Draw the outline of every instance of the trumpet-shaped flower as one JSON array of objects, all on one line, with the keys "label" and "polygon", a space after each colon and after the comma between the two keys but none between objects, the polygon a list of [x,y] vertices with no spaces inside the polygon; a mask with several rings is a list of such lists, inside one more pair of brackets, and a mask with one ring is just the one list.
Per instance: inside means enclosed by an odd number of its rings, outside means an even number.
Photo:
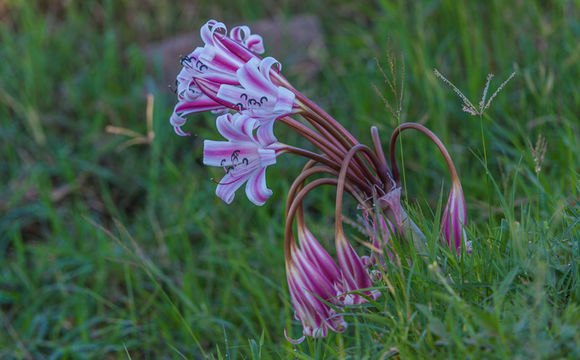
[{"label": "trumpet-shaped flower", "polygon": [[216,84],[218,88],[222,84],[239,84],[236,74],[237,70],[251,58],[260,59],[258,55],[264,52],[262,39],[259,35],[251,34],[249,27],[241,26],[233,28],[228,38],[226,26],[222,23],[211,19],[201,29],[201,37],[205,44],[204,47],[199,47],[181,60],[183,67],[176,80],[176,89],[178,101],[170,121],[178,135],[188,135],[182,131],[181,127],[186,121],[183,116],[193,112],[213,111],[219,113],[227,111],[231,104],[224,103],[204,92],[198,84],[198,80]]},{"label": "trumpet-shaped flower", "polygon": [[[225,103],[232,104],[241,111],[245,111],[265,124],[270,124],[276,119],[292,113],[295,106],[295,94],[291,91],[274,83],[271,76],[271,71],[279,71],[281,66],[278,61],[271,57],[266,57],[260,61],[254,57],[237,70],[237,78],[241,86],[226,84],[221,85],[216,95],[219,100]],[[276,64],[279,70],[272,70]]]},{"label": "trumpet-shaped flower", "polygon": [[461,251],[461,241],[464,241],[465,246],[467,253],[471,253],[471,244],[467,241],[467,237],[465,229],[465,224],[467,216],[466,211],[465,201],[461,185],[458,179],[454,179],[446,206],[443,213],[442,222],[442,233],[448,245],[454,247],[459,255]]},{"label": "trumpet-shaped flower", "polygon": [[266,167],[275,163],[277,155],[284,145],[269,141],[276,138],[271,134],[264,135],[270,132],[268,128],[259,127],[254,135],[254,131],[258,126],[257,120],[246,115],[238,114],[225,114],[218,117],[216,123],[218,130],[228,141],[220,141],[204,140],[204,157],[203,161],[206,165],[223,167],[226,174],[217,185],[216,195],[229,204],[233,201],[237,189],[246,183],[246,194],[249,200],[257,205],[263,205],[273,192],[266,185]]}]

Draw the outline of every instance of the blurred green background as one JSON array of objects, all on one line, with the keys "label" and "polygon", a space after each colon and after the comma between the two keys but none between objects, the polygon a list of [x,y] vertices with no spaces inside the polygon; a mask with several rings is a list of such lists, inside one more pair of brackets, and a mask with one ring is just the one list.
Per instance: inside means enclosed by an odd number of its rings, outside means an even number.
[{"label": "blurred green background", "polygon": [[[578,297],[578,204],[580,151],[580,1],[508,1],[464,2],[450,1],[210,1],[45,1],[3,0],[0,9],[0,359],[134,359],[261,358],[403,358],[475,356],[576,357],[580,316]],[[394,103],[375,60],[388,70],[385,44],[397,58],[398,76],[404,55],[405,93],[402,104],[402,121],[419,121],[437,133],[450,150],[463,183],[474,246],[474,257],[449,271],[461,271],[488,288],[488,294],[465,293],[471,312],[442,296],[422,295],[400,306],[409,314],[397,313],[398,301],[386,295],[384,319],[347,317],[352,326],[347,333],[305,343],[297,349],[283,339],[284,326],[298,334],[286,288],[282,250],[283,209],[287,189],[305,161],[285,156],[268,172],[268,185],[275,193],[264,207],[254,207],[240,191],[229,207],[214,195],[215,185],[210,180],[221,172],[202,166],[202,139],[219,139],[211,114],[191,115],[185,129],[195,136],[177,137],[168,122],[176,97],[162,80],[168,77],[161,62],[142,51],[177,35],[196,31],[211,17],[231,25],[272,19],[282,25],[305,13],[318,19],[324,47],[305,49],[319,65],[314,71],[303,71],[290,54],[280,59],[289,80],[364,142],[370,143],[369,126],[378,125],[386,147],[389,134],[396,124],[372,84]],[[403,136],[408,206],[420,215],[422,228],[436,240],[437,210],[448,186],[445,165],[428,142],[419,134]],[[432,74],[435,67],[477,104],[488,73],[496,74],[490,93],[515,70],[516,76],[500,94],[482,119],[465,114],[456,95]],[[333,191],[325,188],[312,198],[312,225],[326,244],[332,236]],[[513,308],[486,315],[496,285],[512,275],[506,288],[528,300],[507,301]],[[532,150],[539,134],[546,138],[547,150],[541,171],[536,172]],[[469,320],[455,320],[462,315],[445,311],[453,306],[481,322],[468,342]],[[407,291],[423,293],[429,288],[441,288],[432,278],[416,284],[408,278]],[[308,146],[303,141],[279,128],[281,141]],[[537,245],[514,249],[510,244],[514,238]],[[483,164],[482,140],[486,145],[489,179]],[[170,54],[178,64],[180,54]]]}]

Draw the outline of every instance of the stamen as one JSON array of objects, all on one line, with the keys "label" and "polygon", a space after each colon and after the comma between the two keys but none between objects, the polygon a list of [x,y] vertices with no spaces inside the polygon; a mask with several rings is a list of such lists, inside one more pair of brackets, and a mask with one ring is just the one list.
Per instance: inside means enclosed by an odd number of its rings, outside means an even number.
[{"label": "stamen", "polygon": [[229,182],[223,183],[225,182],[219,182],[217,181],[213,178],[210,179],[210,181],[218,185],[229,185],[239,180],[239,176],[238,178],[236,178]]},{"label": "stamen", "polygon": [[184,56],[183,58],[180,54],[180,62],[182,66],[186,66],[185,63],[191,63],[191,58],[188,56]]},{"label": "stamen", "polygon": [[238,161],[238,156],[241,151],[239,150],[234,150],[231,156],[231,160],[233,164],[234,163]]},{"label": "stamen", "polygon": [[305,335],[297,339],[290,338],[287,333],[287,329],[285,327],[284,330],[284,335],[287,340],[288,341],[293,344],[296,345],[300,344],[301,343],[305,340]]}]

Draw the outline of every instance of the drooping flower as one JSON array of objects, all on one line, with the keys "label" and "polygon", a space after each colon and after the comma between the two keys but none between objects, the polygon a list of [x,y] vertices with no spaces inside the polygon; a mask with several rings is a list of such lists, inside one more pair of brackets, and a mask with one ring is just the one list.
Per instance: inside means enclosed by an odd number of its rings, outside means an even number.
[{"label": "drooping flower", "polygon": [[355,305],[365,303],[367,300],[359,294],[364,294],[374,299],[380,297],[380,292],[376,290],[369,290],[359,291],[362,289],[367,289],[372,287],[372,280],[364,261],[359,256],[348,241],[343,233],[339,232],[336,236],[335,243],[338,261],[343,277],[343,289],[347,294],[344,298],[344,305]]},{"label": "drooping flower", "polygon": [[304,225],[299,222],[298,227],[298,236],[300,248],[293,242],[290,251],[290,256],[286,260],[287,279],[291,298],[295,311],[295,318],[300,321],[303,327],[303,336],[297,340],[293,340],[286,336],[289,341],[296,343],[302,342],[305,336],[316,337],[326,337],[329,329],[336,332],[346,331],[347,325],[342,316],[329,304],[334,304],[338,309],[342,303],[342,296],[343,292],[342,277],[340,270],[333,259]]},{"label": "drooping flower", "polygon": [[284,146],[276,141],[275,137],[266,129],[258,128],[258,121],[250,116],[237,113],[235,114],[225,114],[216,118],[217,130],[229,141],[222,141],[204,140],[204,165],[224,167],[226,174],[220,181],[216,189],[216,195],[229,204],[233,201],[237,189],[246,183],[246,194],[249,200],[257,205],[263,205],[273,192],[266,185],[266,167],[275,163],[277,156]]},{"label": "drooping flower", "polygon": [[211,84],[215,85],[216,93],[221,84],[239,84],[236,73],[239,68],[251,58],[262,59],[257,55],[265,52],[261,36],[251,33],[249,27],[245,26],[234,27],[227,36],[227,27],[222,23],[211,19],[200,29],[201,37],[205,45],[197,48],[191,53],[182,59],[183,68],[177,77],[176,84],[176,89],[178,101],[170,121],[178,135],[188,135],[181,130],[181,126],[185,124],[185,115],[196,112],[211,111],[222,113],[232,106],[208,95],[199,85],[198,80],[204,82],[206,88],[211,88]]},{"label": "drooping flower", "polygon": [[450,247],[454,247],[457,253],[461,254],[461,243],[463,240],[467,253],[471,253],[471,243],[467,239],[465,228],[465,224],[467,216],[466,211],[465,201],[461,185],[458,178],[454,177],[452,184],[451,189],[447,203],[443,213],[442,219],[441,230],[444,237]]},{"label": "drooping flower", "polygon": [[[291,298],[295,312],[295,318],[301,322],[303,327],[303,336],[318,337],[327,337],[329,328],[336,332],[342,332],[346,330],[347,325],[342,316],[335,310],[318,297],[316,292],[308,288],[308,284],[304,281],[307,279],[308,274],[301,271],[297,268],[295,264],[291,263],[286,266],[288,284]],[[297,342],[301,342],[302,339]]]},{"label": "drooping flower", "polygon": [[322,276],[332,284],[333,292],[332,297],[340,295],[343,293],[342,284],[342,277],[341,272],[335,261],[321,245],[314,236],[302,222],[298,220],[298,242],[300,246],[300,249],[304,255],[306,261],[312,264],[314,268],[320,272]]}]

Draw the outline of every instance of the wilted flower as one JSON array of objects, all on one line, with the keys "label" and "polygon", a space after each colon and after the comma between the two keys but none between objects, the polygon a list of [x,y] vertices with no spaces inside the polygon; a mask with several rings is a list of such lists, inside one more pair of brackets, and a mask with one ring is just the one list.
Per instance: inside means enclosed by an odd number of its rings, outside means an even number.
[{"label": "wilted flower", "polygon": [[278,153],[284,146],[277,142],[269,142],[269,140],[275,139],[272,134],[260,136],[260,132],[260,127],[255,135],[254,131],[258,125],[257,120],[246,115],[238,114],[225,114],[218,117],[216,121],[217,129],[228,141],[220,141],[204,140],[204,157],[203,161],[206,165],[223,167],[226,174],[219,182],[215,193],[228,204],[232,202],[235,195],[235,191],[247,181],[246,192],[248,199],[257,205],[263,205],[273,192],[267,188],[265,175],[266,167],[275,163]]},{"label": "wilted flower", "polygon": [[[363,224],[367,234],[372,241],[372,245],[378,253],[376,255],[383,266],[384,264],[384,260],[381,254],[383,249],[385,248],[390,259],[394,256],[388,247],[389,244],[395,229],[391,222],[386,217],[381,214],[374,214],[363,207],[361,207],[363,218]],[[374,264],[374,256],[369,261]]]}]

